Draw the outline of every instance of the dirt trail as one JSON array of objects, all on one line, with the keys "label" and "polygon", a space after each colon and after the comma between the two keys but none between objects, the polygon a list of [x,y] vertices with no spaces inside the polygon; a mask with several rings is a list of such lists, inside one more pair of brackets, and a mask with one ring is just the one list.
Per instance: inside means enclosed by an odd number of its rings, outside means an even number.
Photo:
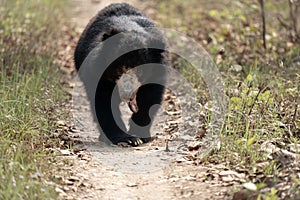
[{"label": "dirt trail", "polygon": [[[99,141],[99,132],[91,114],[89,107],[89,103],[83,89],[82,84],[78,80],[73,83],[77,88],[82,87],[71,92],[73,97],[77,102],[72,108],[75,118],[79,136],[82,143],[74,146],[74,153],[67,157],[73,162],[73,166],[68,168],[70,177],[66,181],[72,186],[66,186],[58,190],[61,194],[62,199],[223,199],[226,192],[226,188],[216,184],[213,185],[204,178],[207,174],[208,168],[189,164],[183,157],[186,152],[180,148],[182,141],[186,142],[191,136],[182,136],[181,140],[169,144],[169,151],[166,151],[166,146],[165,141],[168,136],[163,135],[163,129],[166,117],[164,113],[159,114],[153,130],[158,136],[157,140],[143,146],[134,148],[128,148],[111,146]],[[79,31],[83,30],[90,18],[94,16],[99,10],[111,3],[121,2],[114,0],[103,1],[97,0],[73,0],[72,17],[72,21],[76,23]],[[141,2],[136,0],[125,1],[141,10],[145,10],[145,2]],[[122,110],[124,119],[127,119],[130,114],[129,109],[123,105]],[[168,99],[173,98],[170,93]]]}]

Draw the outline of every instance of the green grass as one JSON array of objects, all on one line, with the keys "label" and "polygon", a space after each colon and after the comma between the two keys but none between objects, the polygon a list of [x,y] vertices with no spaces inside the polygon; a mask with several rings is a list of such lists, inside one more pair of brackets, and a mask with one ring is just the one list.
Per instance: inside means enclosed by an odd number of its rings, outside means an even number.
[{"label": "green grass", "polygon": [[[298,148],[300,143],[300,110],[299,106],[300,86],[300,68],[299,64],[300,48],[290,35],[290,31],[282,26],[276,18],[276,14],[281,14],[288,24],[290,23],[288,5],[288,1],[266,2],[267,24],[267,50],[263,49],[261,34],[260,5],[255,1],[220,1],[216,0],[204,1],[191,0],[191,1],[169,0],[165,1],[155,1],[157,10],[153,17],[164,27],[177,29],[196,39],[212,56],[217,64],[225,82],[227,95],[229,100],[228,111],[221,135],[222,143],[220,151],[207,158],[204,162],[222,163],[232,170],[243,170],[247,172],[247,181],[270,189],[261,194],[265,199],[288,198],[292,199],[300,195],[299,188],[299,160],[288,156],[285,160],[280,153],[267,153],[272,148],[290,151],[292,145],[297,150],[292,154],[299,156],[300,152]],[[187,78],[198,91],[199,102],[203,104],[209,102],[209,96],[201,77],[195,76],[189,64],[178,60],[174,64]],[[272,190],[271,188],[280,183],[292,186],[284,192]],[[234,66],[238,66],[241,70],[235,70]],[[280,175],[284,174],[285,179]]]},{"label": "green grass", "polygon": [[60,31],[58,26],[61,22],[61,18],[64,12],[62,1],[58,0],[43,0],[39,1],[31,0],[26,1],[16,0],[5,0],[0,2],[0,120],[0,199],[56,199],[56,193],[53,186],[46,183],[54,169],[49,164],[48,155],[44,152],[45,148],[53,145],[57,145],[57,140],[51,139],[52,134],[56,128],[55,123],[59,118],[57,114],[65,95],[60,87],[59,79],[60,75],[57,67],[52,64],[53,58],[55,54],[55,41],[59,37]]}]

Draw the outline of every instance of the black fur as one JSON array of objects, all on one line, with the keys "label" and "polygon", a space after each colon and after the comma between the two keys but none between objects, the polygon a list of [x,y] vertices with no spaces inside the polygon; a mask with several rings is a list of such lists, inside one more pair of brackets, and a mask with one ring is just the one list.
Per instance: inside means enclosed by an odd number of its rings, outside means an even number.
[{"label": "black fur", "polygon": [[[100,52],[106,56],[120,55],[119,50],[136,45],[146,47],[125,54],[119,57],[110,64],[99,81],[95,97],[95,108],[98,121],[103,131],[110,141],[116,144],[120,142],[125,142],[135,147],[141,143],[148,142],[150,137],[150,131],[148,128],[146,133],[139,133],[140,129],[131,123],[130,126],[129,134],[124,132],[116,125],[119,124],[125,129],[122,121],[120,115],[119,105],[121,101],[120,97],[111,99],[113,90],[116,85],[116,81],[129,69],[136,67],[143,64],[151,63],[168,64],[164,50],[166,47],[163,37],[159,30],[155,27],[154,23],[139,11],[126,3],[120,4],[112,4],[99,12],[89,23],[82,34],[79,40],[76,48],[74,57],[77,70],[78,70],[86,57],[97,45],[115,34],[121,33],[121,36],[116,47],[106,47],[104,43]],[[164,86],[157,84],[151,84],[143,85],[146,77],[151,79],[160,78],[166,75],[160,69],[157,75],[154,68],[149,71],[145,70],[146,76],[139,74],[139,80],[142,86],[138,90],[136,94],[136,99],[138,108],[138,112],[133,114],[131,118],[133,122],[139,126],[144,126],[151,125],[151,118],[155,115],[156,111],[155,109],[149,117],[149,109],[152,105],[161,103],[164,90]],[[152,45],[159,46],[159,49],[147,48]],[[118,114],[115,120],[112,114],[113,111]]]}]

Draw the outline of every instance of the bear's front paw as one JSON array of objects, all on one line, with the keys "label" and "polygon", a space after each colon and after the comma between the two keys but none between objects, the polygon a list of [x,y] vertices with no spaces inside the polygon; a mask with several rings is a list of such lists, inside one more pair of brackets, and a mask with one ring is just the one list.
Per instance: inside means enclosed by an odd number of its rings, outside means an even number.
[{"label": "bear's front paw", "polygon": [[114,144],[122,146],[126,146],[129,145],[135,147],[140,145],[144,143],[147,143],[151,141],[151,137],[147,138],[140,138],[132,136],[130,136],[122,138],[115,142],[114,143]]}]

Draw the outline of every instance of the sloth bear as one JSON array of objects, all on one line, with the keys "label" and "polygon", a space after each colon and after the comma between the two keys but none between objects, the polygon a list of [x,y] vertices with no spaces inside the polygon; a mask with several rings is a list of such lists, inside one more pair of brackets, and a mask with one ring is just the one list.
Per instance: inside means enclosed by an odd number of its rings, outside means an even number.
[{"label": "sloth bear", "polygon": [[[164,91],[163,81],[166,71],[160,66],[169,64],[167,60],[166,51],[166,44],[161,32],[149,18],[133,7],[125,3],[120,4],[111,4],[99,12],[89,23],[83,32],[76,47],[74,57],[76,69],[79,70],[85,59],[92,50],[100,44],[103,44],[99,52],[106,57],[116,58],[107,66],[99,66],[102,67],[107,67],[99,80],[96,91],[95,98],[89,100],[94,101],[96,116],[100,126],[105,135],[113,144],[126,143],[132,146],[136,146],[151,141],[150,130],[153,117],[159,108],[151,106],[161,103]],[[129,124],[130,128],[126,131],[119,108],[121,101],[126,102],[133,113]],[[110,38],[118,41],[113,46],[105,45]],[[113,96],[113,92],[117,85],[117,96]],[[124,53],[124,49],[135,49],[128,52]],[[144,66],[139,69],[140,65]]]}]

